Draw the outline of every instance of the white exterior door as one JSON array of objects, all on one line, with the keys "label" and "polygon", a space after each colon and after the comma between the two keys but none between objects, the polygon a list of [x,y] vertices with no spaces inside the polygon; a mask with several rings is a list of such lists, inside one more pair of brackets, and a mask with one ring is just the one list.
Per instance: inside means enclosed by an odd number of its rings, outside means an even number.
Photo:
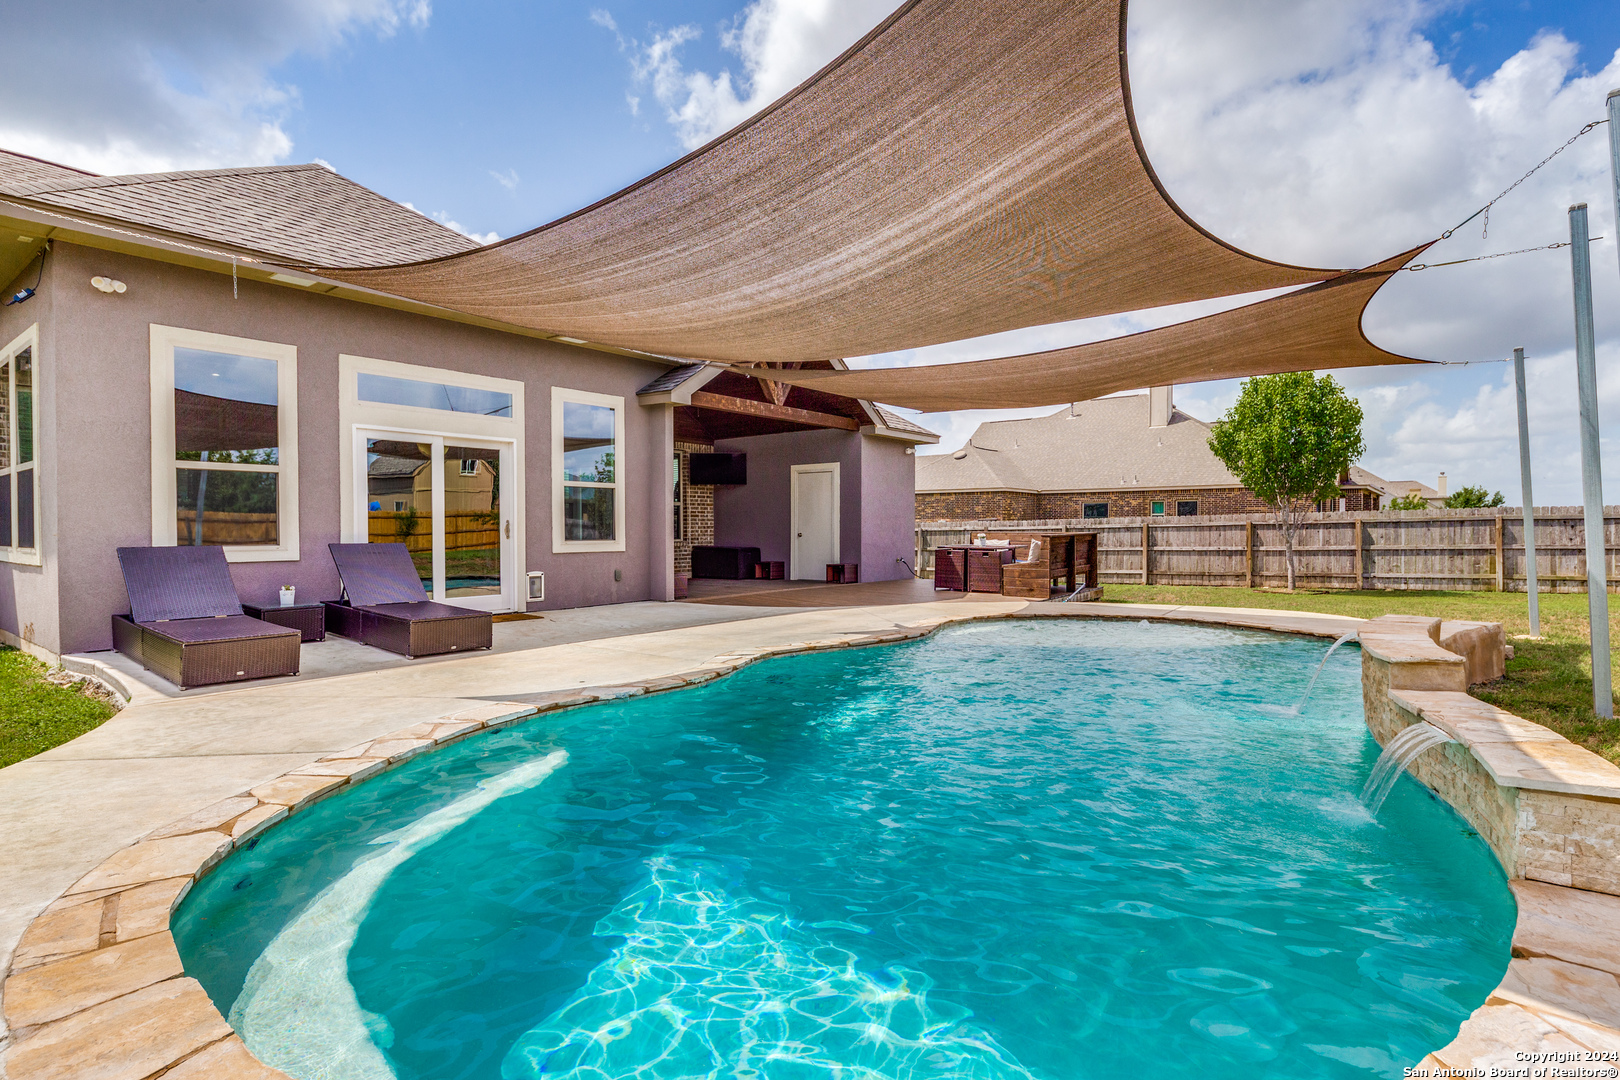
[{"label": "white exterior door", "polygon": [[827,564],[840,562],[840,465],[833,463],[791,466],[791,521],[792,535],[790,578],[797,580],[824,581]]},{"label": "white exterior door", "polygon": [[353,518],[365,529],[353,537],[354,542],[406,542],[429,597],[458,606],[491,611],[518,610],[516,552],[512,539],[511,479],[515,455],[511,442],[433,433],[355,427],[355,462],[363,471],[353,486],[360,499]]}]

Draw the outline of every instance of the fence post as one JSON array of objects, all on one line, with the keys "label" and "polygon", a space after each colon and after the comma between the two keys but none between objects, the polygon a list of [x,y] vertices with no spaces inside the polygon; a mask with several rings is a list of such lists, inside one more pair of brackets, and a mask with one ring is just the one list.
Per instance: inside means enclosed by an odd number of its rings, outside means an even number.
[{"label": "fence post", "polygon": [[1253,544],[1254,536],[1254,524],[1252,518],[1246,518],[1245,523],[1245,530],[1246,534],[1245,545],[1246,568],[1245,573],[1245,587],[1253,589],[1254,584]]},{"label": "fence post", "polygon": [[1149,524],[1145,522],[1141,527],[1142,573],[1142,585],[1150,585],[1149,564]]},{"label": "fence post", "polygon": [[1363,545],[1364,539],[1362,518],[1357,517],[1354,522],[1354,536],[1352,558],[1352,569],[1355,582],[1354,588],[1358,591],[1362,590],[1363,580]]},{"label": "fence post", "polygon": [[1500,592],[1504,591],[1504,520],[1500,513],[1495,517],[1495,591]]}]

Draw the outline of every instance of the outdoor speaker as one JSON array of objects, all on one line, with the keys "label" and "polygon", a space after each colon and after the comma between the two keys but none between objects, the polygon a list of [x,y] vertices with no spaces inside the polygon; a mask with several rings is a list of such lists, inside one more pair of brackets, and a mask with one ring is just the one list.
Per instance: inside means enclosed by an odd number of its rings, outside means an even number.
[{"label": "outdoor speaker", "polygon": [[545,600],[545,576],[543,571],[533,571],[527,573],[527,599],[532,602]]}]

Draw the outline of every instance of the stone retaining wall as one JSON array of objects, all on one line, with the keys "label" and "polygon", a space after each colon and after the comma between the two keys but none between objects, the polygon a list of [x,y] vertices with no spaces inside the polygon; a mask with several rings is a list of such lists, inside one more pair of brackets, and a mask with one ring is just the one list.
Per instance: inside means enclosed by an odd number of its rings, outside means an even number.
[{"label": "stone retaining wall", "polygon": [[1486,840],[1508,876],[1620,895],[1620,769],[1553,732],[1466,695],[1468,684],[1500,672],[1504,648],[1500,627],[1493,624],[1442,624],[1440,620],[1387,616],[1362,627],[1364,708],[1368,726],[1381,745],[1412,724],[1426,720],[1457,740],[1422,754],[1408,770],[1456,809]]}]

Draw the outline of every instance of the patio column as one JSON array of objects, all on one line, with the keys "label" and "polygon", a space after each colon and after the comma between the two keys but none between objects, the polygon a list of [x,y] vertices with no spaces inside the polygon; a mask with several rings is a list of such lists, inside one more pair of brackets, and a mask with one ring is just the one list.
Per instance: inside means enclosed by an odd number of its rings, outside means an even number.
[{"label": "patio column", "polygon": [[648,565],[649,599],[669,601],[674,600],[674,550],[673,527],[674,501],[674,404],[656,404],[642,406],[647,409],[653,456],[648,497]]}]

